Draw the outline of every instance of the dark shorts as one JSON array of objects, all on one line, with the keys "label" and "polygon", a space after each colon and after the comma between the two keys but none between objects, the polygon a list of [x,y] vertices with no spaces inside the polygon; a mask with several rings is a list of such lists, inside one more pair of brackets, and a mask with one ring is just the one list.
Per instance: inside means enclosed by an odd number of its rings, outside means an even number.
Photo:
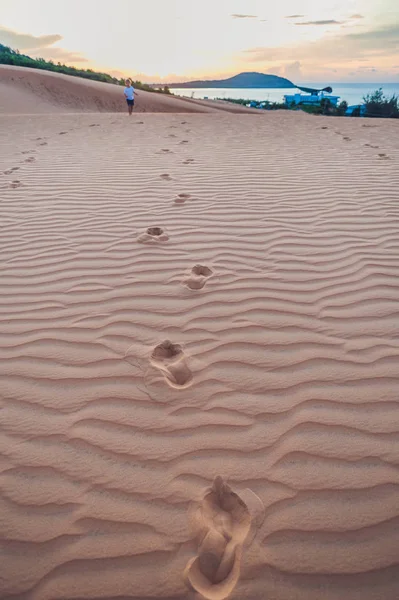
[{"label": "dark shorts", "polygon": [[127,99],[126,101],[129,107],[130,106],[134,106],[134,98],[133,100]]}]

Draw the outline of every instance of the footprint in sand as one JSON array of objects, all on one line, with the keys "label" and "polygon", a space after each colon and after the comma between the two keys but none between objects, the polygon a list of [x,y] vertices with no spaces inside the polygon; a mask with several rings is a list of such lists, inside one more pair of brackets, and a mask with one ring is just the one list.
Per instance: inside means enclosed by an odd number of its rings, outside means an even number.
[{"label": "footprint in sand", "polygon": [[24,163],[31,163],[35,162],[36,159],[34,157],[30,157],[26,159],[25,158]]},{"label": "footprint in sand", "polygon": [[20,153],[24,155],[28,154],[32,154],[36,152],[36,150],[25,150],[27,151],[23,151]]},{"label": "footprint in sand", "polygon": [[161,173],[160,178],[166,181],[172,181],[172,177],[168,174],[162,174]]},{"label": "footprint in sand", "polygon": [[391,160],[391,158],[389,156],[384,153],[379,153],[378,156],[380,160]]},{"label": "footprint in sand", "polygon": [[58,135],[64,135],[68,133],[67,131],[63,131],[58,133],[60,134]]},{"label": "footprint in sand", "polygon": [[326,126],[322,126],[321,129],[326,130],[329,128]]},{"label": "footprint in sand", "polygon": [[101,125],[99,124],[93,123],[95,124],[90,124],[89,127],[97,127]]},{"label": "footprint in sand", "polygon": [[351,141],[353,140],[349,137],[345,136],[342,138],[346,141]]},{"label": "footprint in sand", "polygon": [[13,167],[3,172],[3,174],[8,175],[12,174],[15,171],[20,169],[20,167]]},{"label": "footprint in sand", "polygon": [[366,143],[365,145],[364,143],[364,146],[369,147],[374,149],[378,149],[379,147],[380,146],[369,144],[370,143]]},{"label": "footprint in sand", "polygon": [[9,187],[13,189],[14,189],[18,188],[22,186],[22,184],[19,180],[15,180],[11,182],[10,181]]},{"label": "footprint in sand", "polygon": [[48,143],[44,141],[45,142],[42,142],[38,145],[43,146],[49,145],[48,144]]},{"label": "footprint in sand", "polygon": [[187,200],[191,198],[191,195],[189,194],[182,193],[177,196],[174,201],[176,205],[177,204],[184,204],[186,201]]},{"label": "footprint in sand", "polygon": [[183,282],[189,289],[194,290],[198,290],[204,287],[207,280],[213,273],[212,269],[208,267],[203,265],[197,264],[192,268],[190,277],[184,280]]},{"label": "footprint in sand", "polygon": [[168,340],[166,340],[154,348],[151,355],[151,364],[161,370],[168,384],[176,388],[185,386],[192,381],[192,373],[187,364],[186,356],[182,348],[179,344],[175,344]]},{"label": "footprint in sand", "polygon": [[170,149],[161,149],[161,152],[166,153],[170,153],[171,152]]},{"label": "footprint in sand", "polygon": [[194,159],[187,159],[181,163],[187,165],[192,163],[195,162]]},{"label": "footprint in sand", "polygon": [[169,237],[162,228],[158,227],[149,227],[146,232],[142,234],[138,237],[137,241],[141,243],[158,243],[168,241]]},{"label": "footprint in sand", "polygon": [[239,580],[242,554],[244,542],[250,543],[264,519],[264,507],[262,501],[249,489],[245,490],[240,496],[236,493],[219,476],[214,479],[212,487],[206,490],[201,500],[190,510],[189,517],[196,538],[198,550],[197,556],[189,561],[184,572],[184,577],[188,586],[209,600],[222,600],[230,595]]},{"label": "footprint in sand", "polygon": [[180,144],[185,144],[189,143],[189,140],[183,140],[178,143]]},{"label": "footprint in sand", "polygon": [[180,123],[184,125],[188,123],[186,121],[182,121],[182,122]]}]

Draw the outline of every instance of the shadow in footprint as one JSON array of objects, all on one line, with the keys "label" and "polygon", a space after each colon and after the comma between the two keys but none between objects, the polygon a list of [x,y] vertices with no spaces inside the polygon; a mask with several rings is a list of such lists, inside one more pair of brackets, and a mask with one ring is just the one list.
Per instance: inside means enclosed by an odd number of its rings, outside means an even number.
[{"label": "shadow in footprint", "polygon": [[162,174],[161,173],[160,178],[166,181],[172,181],[172,177],[168,174]]},{"label": "shadow in footprint", "polygon": [[370,143],[366,143],[365,145],[364,143],[364,146],[369,147],[374,149],[378,149],[379,147],[380,146],[369,144]]},{"label": "shadow in footprint", "polygon": [[202,498],[189,512],[189,518],[196,538],[198,551],[197,556],[189,561],[184,572],[184,576],[188,586],[209,600],[222,600],[230,595],[239,580],[242,553],[244,542],[252,541],[251,530],[255,534],[264,517],[264,507],[262,501],[250,490],[245,490],[240,496],[236,493],[218,476],[214,481],[212,487],[206,490]]},{"label": "shadow in footprint", "polygon": [[30,157],[26,159],[25,158],[24,163],[31,163],[35,162],[36,159],[34,157]]},{"label": "shadow in footprint", "polygon": [[58,135],[64,135],[68,133],[69,132],[63,131],[58,133],[60,134]]},{"label": "shadow in footprint", "polygon": [[166,340],[154,348],[151,355],[151,363],[160,370],[161,370],[168,384],[176,388],[183,387],[192,381],[192,373],[187,364],[186,356],[182,348],[179,344],[175,344],[168,340]]},{"label": "shadow in footprint", "polygon": [[187,159],[181,163],[187,165],[192,163],[195,162],[194,159]]},{"label": "shadow in footprint", "polygon": [[169,236],[165,233],[163,229],[159,227],[149,227],[146,232],[142,234],[138,237],[137,241],[141,243],[155,243],[164,242],[168,240]]},{"label": "shadow in footprint", "polygon": [[19,180],[15,180],[11,182],[10,181],[9,187],[13,189],[14,189],[18,188],[22,186],[22,184]]},{"label": "shadow in footprint", "polygon": [[184,204],[186,201],[187,200],[191,198],[191,195],[189,194],[182,193],[177,196],[174,201],[176,205],[177,204]]},{"label": "shadow in footprint", "polygon": [[389,156],[384,153],[379,153],[378,156],[380,160],[391,160],[391,158]]},{"label": "shadow in footprint", "polygon": [[192,268],[191,272],[191,276],[183,281],[184,285],[192,290],[198,290],[204,287],[207,280],[213,273],[212,269],[208,267],[203,265],[197,264]]},{"label": "shadow in footprint", "polygon": [[100,126],[100,124],[90,124],[89,127],[96,127]]}]

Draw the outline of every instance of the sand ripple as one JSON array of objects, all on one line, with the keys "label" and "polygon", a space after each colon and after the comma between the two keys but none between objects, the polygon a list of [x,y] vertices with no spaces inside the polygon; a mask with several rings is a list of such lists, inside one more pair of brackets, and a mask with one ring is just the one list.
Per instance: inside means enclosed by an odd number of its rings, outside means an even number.
[{"label": "sand ripple", "polygon": [[[2,433],[0,439],[1,534],[6,543],[0,580],[2,597],[25,600],[191,598],[182,574],[191,564],[191,586],[200,589],[207,572],[208,597],[275,598],[281,600],[392,600],[398,596],[399,489],[398,402],[399,328],[399,213],[398,124],[376,121],[377,128],[365,129],[358,120],[339,120],[312,118],[301,114],[235,115],[186,115],[144,115],[133,117],[103,114],[91,115],[0,117],[0,319],[1,341],[0,357]],[[217,524],[224,496],[218,489],[209,526],[198,543],[186,517],[193,500],[204,499],[216,475],[222,475],[239,499],[249,487],[266,509],[249,538],[250,515],[244,500],[229,512],[234,526],[227,537]],[[245,533],[236,541],[236,520]],[[224,578],[233,585],[215,590]]]}]

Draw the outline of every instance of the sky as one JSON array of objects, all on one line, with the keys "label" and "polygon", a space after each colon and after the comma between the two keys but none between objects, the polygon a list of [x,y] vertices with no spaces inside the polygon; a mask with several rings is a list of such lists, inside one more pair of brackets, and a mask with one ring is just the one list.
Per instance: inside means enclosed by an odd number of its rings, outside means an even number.
[{"label": "sky", "polygon": [[281,0],[271,3],[261,0],[112,0],[0,0],[0,42],[26,54],[77,66],[105,71],[118,76],[128,75],[149,82],[173,82],[204,78],[209,79],[223,78],[245,71],[255,71],[283,76],[295,82],[399,82],[399,0]]}]

